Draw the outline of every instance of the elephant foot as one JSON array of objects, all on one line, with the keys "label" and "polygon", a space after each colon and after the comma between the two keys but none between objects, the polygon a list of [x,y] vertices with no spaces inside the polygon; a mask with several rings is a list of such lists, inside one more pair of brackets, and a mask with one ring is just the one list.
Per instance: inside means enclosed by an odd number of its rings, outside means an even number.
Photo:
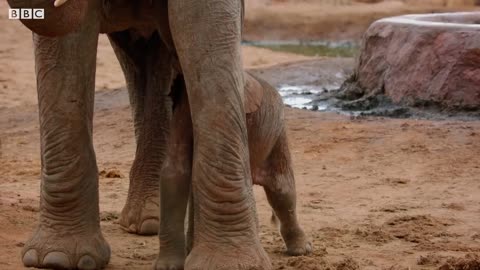
[{"label": "elephant foot", "polygon": [[185,243],[185,251],[188,256],[191,252],[193,247],[193,236],[189,235],[187,235]]},{"label": "elephant foot", "polygon": [[313,251],[313,247],[311,242],[301,228],[298,227],[292,230],[291,228],[285,229],[281,228],[281,233],[287,247],[287,254],[291,256],[301,256],[309,254]]},{"label": "elephant foot", "polygon": [[183,255],[173,256],[168,256],[160,254],[160,255],[157,259],[154,265],[154,269],[157,270],[183,270],[184,268],[185,257]]},{"label": "elephant foot", "polygon": [[120,224],[124,230],[128,232],[133,234],[144,235],[155,235],[158,233],[159,225],[159,199],[158,195],[149,197],[136,199],[136,200],[128,198],[127,202],[122,211],[120,219]]},{"label": "elephant foot", "polygon": [[83,233],[80,235],[73,235],[72,232],[66,231],[64,233],[50,232],[40,229],[39,228],[32,237],[26,244],[22,252],[22,259],[25,267],[45,268],[54,269],[77,269],[81,270],[100,269],[104,268],[108,264],[110,257],[110,247],[103,237],[100,231],[91,234]]},{"label": "elephant foot", "polygon": [[185,269],[192,270],[261,270],[271,270],[272,266],[267,254],[259,244],[242,247],[238,247],[238,245],[215,244],[199,244],[194,246],[191,252],[188,256],[185,263]]}]

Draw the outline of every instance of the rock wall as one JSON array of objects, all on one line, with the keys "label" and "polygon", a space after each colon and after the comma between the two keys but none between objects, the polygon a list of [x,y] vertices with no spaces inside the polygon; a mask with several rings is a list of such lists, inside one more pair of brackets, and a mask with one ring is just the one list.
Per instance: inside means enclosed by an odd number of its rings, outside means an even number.
[{"label": "rock wall", "polygon": [[364,35],[361,52],[356,65],[354,76],[343,86],[344,90],[353,92],[355,97],[383,94],[391,98],[394,103],[414,106],[429,105],[437,105],[441,107],[465,110],[480,109],[480,12],[478,13],[456,13],[433,15],[412,15],[383,19],[373,23]]}]

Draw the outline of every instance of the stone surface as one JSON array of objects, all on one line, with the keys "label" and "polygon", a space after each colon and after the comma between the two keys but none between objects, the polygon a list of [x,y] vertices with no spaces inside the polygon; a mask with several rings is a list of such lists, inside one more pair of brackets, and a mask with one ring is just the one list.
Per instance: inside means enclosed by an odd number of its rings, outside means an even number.
[{"label": "stone surface", "polygon": [[356,64],[354,76],[344,86],[348,91],[352,91],[357,98],[371,95],[384,94],[392,99],[394,103],[417,106],[434,105],[444,108],[467,110],[480,109],[480,12],[470,13],[457,13],[418,15],[409,15],[379,20],[372,24],[365,34],[363,39],[361,52]]}]

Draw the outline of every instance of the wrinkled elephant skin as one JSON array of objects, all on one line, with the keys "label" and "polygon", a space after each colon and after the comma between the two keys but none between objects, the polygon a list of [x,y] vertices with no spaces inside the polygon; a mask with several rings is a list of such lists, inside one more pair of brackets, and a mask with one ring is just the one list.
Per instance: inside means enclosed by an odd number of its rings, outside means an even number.
[{"label": "wrinkled elephant skin", "polygon": [[[278,218],[280,222],[280,231],[287,247],[287,253],[294,256],[305,255],[312,251],[312,246],[297,221],[295,184],[284,121],[283,102],[277,91],[266,82],[245,72],[245,103],[250,155],[250,161],[253,183],[264,187],[268,200],[274,211],[274,218]],[[156,263],[156,269],[183,269],[186,249],[188,254],[194,246],[196,235],[195,212],[200,211],[194,192],[190,200],[187,240],[183,227],[191,186],[193,151],[193,130],[188,98],[181,80],[176,82],[173,90],[174,108],[166,159],[161,174],[161,223],[159,235],[162,250]],[[235,206],[231,205],[231,210],[236,211]]]},{"label": "wrinkled elephant skin", "polygon": [[[99,33],[107,33],[118,57],[126,79],[134,120],[137,149],[131,172],[128,198],[122,213],[121,224],[128,231],[141,234],[154,234],[158,225],[158,187],[161,174],[161,165],[166,157],[172,107],[170,92],[174,78],[181,72],[184,79],[189,102],[193,157],[190,161],[192,194],[194,209],[192,249],[185,261],[185,269],[220,270],[272,269],[270,262],[258,239],[256,212],[252,189],[252,167],[263,172],[253,174],[256,180],[259,175],[273,176],[271,171],[251,162],[248,144],[247,121],[245,101],[245,80],[241,61],[240,48],[243,5],[242,0],[142,0],[136,1],[114,0],[70,0],[58,7],[53,7],[54,0],[8,0],[12,7],[33,8],[38,7],[45,8],[47,20],[36,22],[22,22],[34,31],[35,58],[39,104],[42,167],[39,223],[30,240],[25,243],[22,256],[24,265],[29,267],[63,269],[101,269],[109,263],[110,249],[100,230],[98,183],[98,170],[93,146],[92,129],[97,44]],[[284,201],[269,198],[281,222],[293,222],[293,217],[283,217],[278,209],[292,208],[292,200],[289,205],[281,205]],[[282,233],[289,249],[295,250],[296,233],[282,227]],[[175,253],[163,245],[159,258],[175,258]],[[264,183],[267,193],[278,194],[277,186]],[[281,174],[275,181],[293,182],[288,175]],[[283,159],[283,173],[292,173]],[[298,247],[301,254],[306,244],[302,242]],[[292,196],[281,193],[288,199]]]}]

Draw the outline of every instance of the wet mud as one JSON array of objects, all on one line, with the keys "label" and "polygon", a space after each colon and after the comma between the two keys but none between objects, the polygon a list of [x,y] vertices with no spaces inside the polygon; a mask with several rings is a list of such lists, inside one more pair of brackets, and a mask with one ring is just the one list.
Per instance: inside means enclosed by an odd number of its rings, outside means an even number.
[{"label": "wet mud", "polygon": [[290,107],[314,111],[333,112],[350,116],[355,118],[373,116],[380,117],[442,120],[453,119],[472,121],[480,119],[480,110],[469,110],[453,108],[446,108],[434,102],[424,102],[407,106],[395,104],[381,89],[367,93],[352,82],[354,58],[319,58],[317,59],[284,64],[262,69],[254,69],[253,72],[273,83],[281,94],[286,105]]}]

